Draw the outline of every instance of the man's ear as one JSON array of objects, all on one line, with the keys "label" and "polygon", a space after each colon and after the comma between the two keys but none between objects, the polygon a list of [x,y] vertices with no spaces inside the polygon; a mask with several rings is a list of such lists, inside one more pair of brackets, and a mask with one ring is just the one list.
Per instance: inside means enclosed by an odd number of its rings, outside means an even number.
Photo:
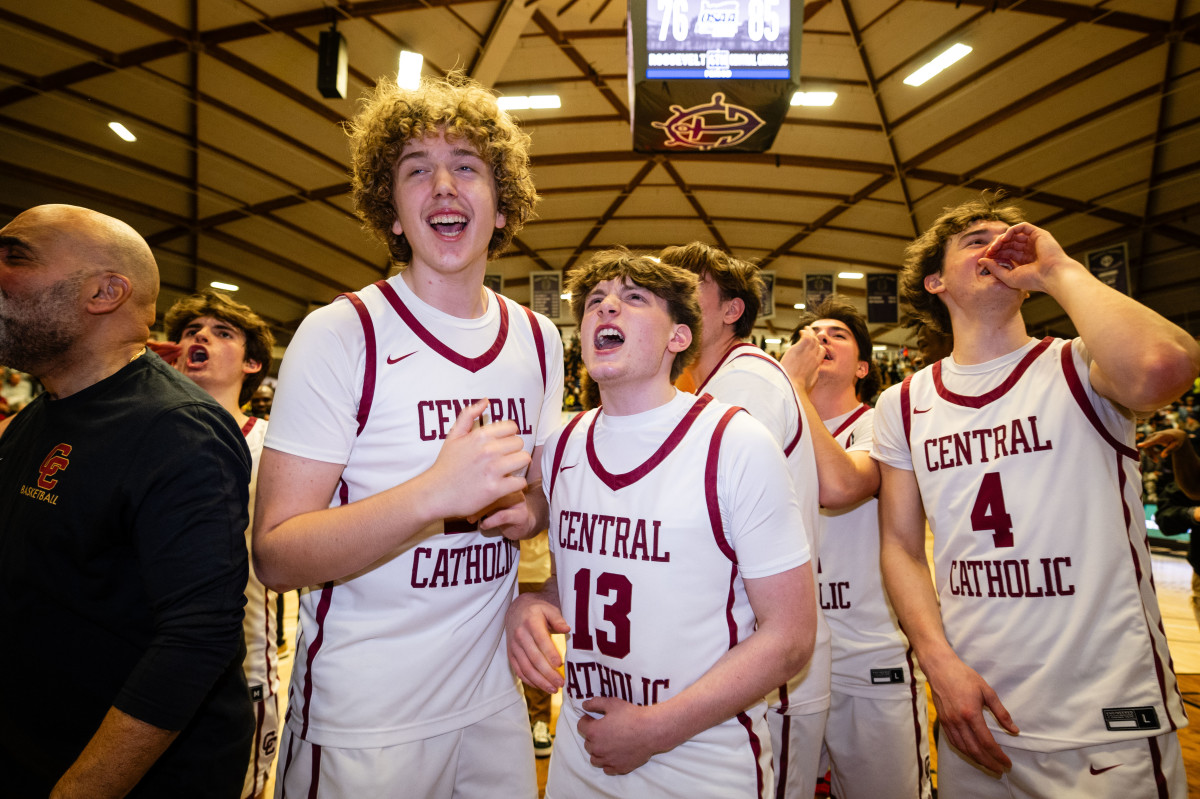
[{"label": "man's ear", "polygon": [[132,286],[129,278],[121,274],[110,272],[104,272],[92,278],[90,284],[92,293],[88,300],[86,307],[87,312],[96,315],[103,315],[117,311],[132,295]]},{"label": "man's ear", "polygon": [[926,291],[932,294],[936,294],[941,293],[945,290],[945,286],[942,280],[942,275],[940,271],[926,276],[923,281]]},{"label": "man's ear", "polygon": [[724,303],[723,316],[723,323],[729,325],[733,325],[741,318],[745,311],[745,302],[740,298],[734,298]]},{"label": "man's ear", "polygon": [[677,324],[668,343],[667,348],[669,352],[677,353],[682,352],[688,348],[692,342],[692,332],[690,327],[684,324]]},{"label": "man's ear", "polygon": [[247,358],[244,362],[243,367],[243,372],[248,375],[257,373],[263,369],[262,363],[254,359]]},{"label": "man's ear", "polygon": [[867,361],[860,360],[857,365],[855,375],[859,379],[864,378],[869,372],[869,365]]}]

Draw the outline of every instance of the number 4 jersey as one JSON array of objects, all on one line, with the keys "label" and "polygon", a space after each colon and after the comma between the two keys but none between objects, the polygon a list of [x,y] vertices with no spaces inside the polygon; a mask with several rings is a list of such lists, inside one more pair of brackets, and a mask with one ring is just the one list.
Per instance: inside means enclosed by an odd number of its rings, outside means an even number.
[{"label": "number 4 jersey", "polygon": [[914,471],[933,535],[936,581],[947,639],[958,655],[991,685],[1021,731],[1015,738],[1001,731],[990,714],[984,714],[998,742],[1017,748],[1049,752],[1162,734],[1187,725],[1151,579],[1151,559],[1140,497],[1141,480],[1132,419],[1093,390],[1087,377],[1091,361],[1081,340],[1043,339],[982,365],[961,366],[947,358],[886,391],[877,405],[873,457],[893,467]]},{"label": "number 4 jersey", "polygon": [[773,788],[765,700],[623,776],[609,776],[591,765],[576,726],[590,697],[615,697],[641,706],[670,700],[706,673],[724,653],[753,633],[755,620],[742,579],[767,577],[805,564],[809,559],[803,524],[782,452],[763,426],[744,412],[704,396],[677,393],[671,402],[641,414],[616,418],[597,411],[584,413],[550,439],[544,449],[543,483],[550,501],[550,537],[563,616],[572,627],[567,648],[563,709],[547,785],[548,799],[585,795],[609,797],[767,797]]}]

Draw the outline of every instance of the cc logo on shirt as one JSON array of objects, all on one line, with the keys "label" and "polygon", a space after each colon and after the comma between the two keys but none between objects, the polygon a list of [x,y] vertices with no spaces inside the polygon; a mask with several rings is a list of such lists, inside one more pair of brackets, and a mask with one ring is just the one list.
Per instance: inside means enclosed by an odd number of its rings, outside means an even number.
[{"label": "cc logo on shirt", "polygon": [[64,443],[54,447],[41,464],[39,471],[40,475],[37,482],[39,487],[47,491],[52,490],[56,487],[58,479],[50,479],[58,472],[66,468],[69,464],[68,456],[72,450],[72,446]]}]

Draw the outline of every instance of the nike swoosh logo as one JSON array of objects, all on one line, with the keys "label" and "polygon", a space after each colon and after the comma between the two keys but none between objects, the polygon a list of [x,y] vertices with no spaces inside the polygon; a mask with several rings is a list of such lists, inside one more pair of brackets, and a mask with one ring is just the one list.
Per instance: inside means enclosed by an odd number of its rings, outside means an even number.
[{"label": "nike swoosh logo", "polygon": [[399,362],[412,355],[416,354],[417,351],[412,352],[394,359],[389,355],[386,360],[389,365],[392,365]]},{"label": "nike swoosh logo", "polygon": [[572,468],[574,468],[579,464],[570,464],[572,465],[568,465],[560,467],[559,471],[560,475],[562,472]]},{"label": "nike swoosh logo", "polygon": [[1109,770],[1114,769],[1124,764],[1116,764],[1114,765],[1098,769],[1094,766],[1089,767],[1090,774],[1094,775],[1098,775],[1103,773]]},{"label": "nike swoosh logo", "polygon": [[914,409],[913,412],[915,414],[920,414],[929,412],[933,408],[929,407],[931,408],[921,409]]}]

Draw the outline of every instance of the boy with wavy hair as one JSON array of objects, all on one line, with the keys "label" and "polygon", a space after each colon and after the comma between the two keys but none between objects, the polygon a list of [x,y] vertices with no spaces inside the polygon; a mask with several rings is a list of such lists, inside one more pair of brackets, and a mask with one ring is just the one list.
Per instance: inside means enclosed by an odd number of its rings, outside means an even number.
[{"label": "boy with wavy hair", "polygon": [[399,273],[314,312],[301,324],[284,360],[263,459],[254,536],[254,562],[265,583],[278,590],[301,589],[301,632],[281,753],[280,792],[288,795],[456,797],[536,796],[534,755],[524,702],[502,651],[503,619],[516,585],[517,540],[546,528],[546,506],[539,490],[540,449],[562,412],[562,342],[552,322],[483,287],[485,268],[530,217],[536,197],[528,171],[528,139],[479,84],[454,75],[407,91],[382,82],[350,125],[355,206],[366,228],[385,242]]},{"label": "boy with wavy hair", "polygon": [[[548,691],[564,690],[563,708],[547,783],[547,796],[714,797],[773,797],[774,787],[765,694],[801,669],[813,650],[816,601],[803,520],[780,449],[762,425],[736,407],[675,390],[672,382],[696,353],[701,317],[695,294],[696,278],[685,270],[622,251],[600,253],[571,277],[572,309],[580,325],[583,360],[600,391],[602,407],[580,415],[547,442],[543,466],[555,571],[541,594],[524,594],[513,603],[508,620],[509,657],[521,678]],[[569,632],[564,678],[556,670],[561,660],[549,635]]]}]

